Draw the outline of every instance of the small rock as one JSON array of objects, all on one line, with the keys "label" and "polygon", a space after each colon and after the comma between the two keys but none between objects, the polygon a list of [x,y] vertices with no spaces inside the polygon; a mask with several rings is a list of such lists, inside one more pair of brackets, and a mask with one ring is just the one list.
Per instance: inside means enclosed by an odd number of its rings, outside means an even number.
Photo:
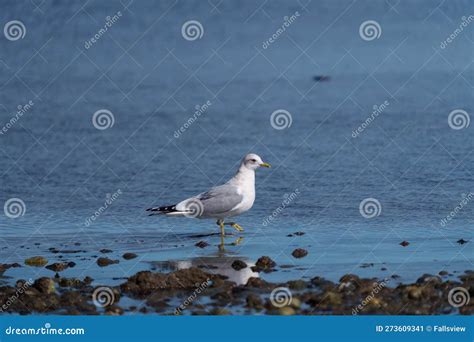
[{"label": "small rock", "polygon": [[231,265],[232,268],[238,271],[247,267],[247,264],[244,262],[240,260],[235,260]]},{"label": "small rock", "polygon": [[106,248],[102,249],[101,248],[100,253],[101,253],[105,254],[113,252],[112,250],[108,249],[104,249]]},{"label": "small rock", "polygon": [[126,260],[130,260],[135,258],[138,256],[134,253],[124,253],[122,257]]},{"label": "small rock", "polygon": [[108,265],[117,264],[119,263],[119,260],[113,260],[108,258],[104,258],[102,257],[97,259],[97,264],[101,267],[110,266]]},{"label": "small rock", "polygon": [[356,283],[360,283],[361,279],[357,275],[353,274],[346,274],[342,276],[339,281],[342,283],[343,282],[349,282]]},{"label": "small rock", "polygon": [[287,283],[289,288],[293,290],[302,290],[306,288],[307,287],[307,283],[303,280],[295,280],[291,281],[288,281]]},{"label": "small rock", "polygon": [[313,80],[316,82],[322,82],[329,81],[330,79],[330,77],[325,75],[317,75],[313,77]]},{"label": "small rock", "polygon": [[287,316],[291,315],[295,315],[296,314],[296,310],[295,312],[294,308],[286,306],[286,307],[279,308],[278,311],[279,315]]},{"label": "small rock", "polygon": [[296,309],[301,307],[301,300],[299,298],[295,297],[293,297],[290,304],[291,307],[296,308]]},{"label": "small rock", "polygon": [[[311,284],[317,287],[323,287],[333,283],[321,277],[317,276],[313,278],[312,277],[311,282],[310,280]],[[341,280],[342,282],[342,277]]]},{"label": "small rock", "polygon": [[470,241],[468,241],[463,239],[459,239],[457,242],[458,244],[462,244],[461,245],[466,243]]},{"label": "small rock", "polygon": [[416,282],[418,284],[433,283],[438,284],[442,282],[442,279],[438,276],[436,276],[428,274],[425,274],[418,278]]},{"label": "small rock", "polygon": [[58,281],[59,286],[62,287],[79,287],[81,286],[81,282],[79,279],[75,278],[60,278]]},{"label": "small rock", "polygon": [[294,235],[299,236],[301,236],[305,234],[305,232],[299,231],[297,232],[295,232]]},{"label": "small rock", "polygon": [[259,296],[255,294],[251,293],[246,298],[247,307],[257,309],[259,310],[263,308],[263,302]]},{"label": "small rock", "polygon": [[444,271],[440,271],[439,274],[440,276],[444,276],[448,275],[448,272],[443,270]]},{"label": "small rock", "polygon": [[421,298],[422,294],[422,289],[418,286],[408,286],[405,290],[408,296],[408,298],[413,299],[417,299]]},{"label": "small rock", "polygon": [[215,309],[211,310],[210,314],[213,315],[229,315],[231,314],[229,310],[221,308],[213,308]]},{"label": "small rock", "polygon": [[210,245],[206,242],[204,241],[200,241],[198,242],[194,245],[200,248],[204,248]]},{"label": "small rock", "polygon": [[361,280],[357,275],[351,274],[346,274],[341,277],[340,280],[339,288],[340,290],[344,289],[353,291],[361,286]]},{"label": "small rock", "polygon": [[301,248],[297,248],[292,252],[292,256],[296,258],[301,258],[305,257],[308,253],[307,250]]},{"label": "small rock", "polygon": [[271,286],[271,284],[260,278],[252,277],[250,277],[247,282],[245,286],[247,287],[264,289],[266,288],[270,288]]},{"label": "small rock", "polygon": [[324,296],[321,301],[325,304],[333,305],[334,306],[339,305],[342,303],[342,299],[341,295],[337,292],[332,291],[328,291]]},{"label": "small rock", "polygon": [[256,263],[256,267],[262,269],[270,269],[276,266],[276,264],[270,257],[266,256],[263,256],[259,258]]},{"label": "small rock", "polygon": [[35,288],[42,293],[46,294],[50,294],[55,292],[55,284],[53,280],[49,278],[45,277],[42,277],[34,281],[33,287]]},{"label": "small rock", "polygon": [[117,306],[113,305],[106,308],[105,315],[116,316],[118,316],[123,315],[124,311],[123,309]]},{"label": "small rock", "polygon": [[405,247],[409,245],[410,243],[407,241],[403,241],[399,244],[404,247]]},{"label": "small rock", "polygon": [[48,261],[47,259],[41,256],[34,256],[36,257],[32,257],[25,260],[25,264],[29,266],[40,267],[47,265]]},{"label": "small rock", "polygon": [[46,266],[46,268],[55,272],[61,272],[70,267],[69,263],[65,262],[60,262],[62,263],[54,263],[50,265]]}]

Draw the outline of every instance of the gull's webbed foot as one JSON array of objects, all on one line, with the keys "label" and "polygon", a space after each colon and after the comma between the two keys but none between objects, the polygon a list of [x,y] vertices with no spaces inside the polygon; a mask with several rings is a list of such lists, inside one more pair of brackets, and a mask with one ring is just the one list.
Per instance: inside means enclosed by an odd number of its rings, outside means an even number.
[{"label": "gull's webbed foot", "polygon": [[229,222],[231,223],[227,223],[225,224],[229,225],[235,229],[240,232],[243,232],[244,230],[240,225],[234,222]]}]

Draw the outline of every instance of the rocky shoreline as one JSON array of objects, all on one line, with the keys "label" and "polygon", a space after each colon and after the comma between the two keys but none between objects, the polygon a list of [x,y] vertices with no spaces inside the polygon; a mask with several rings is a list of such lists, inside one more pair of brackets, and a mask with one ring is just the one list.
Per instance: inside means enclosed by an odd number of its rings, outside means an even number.
[{"label": "rocky shoreline", "polygon": [[[435,315],[456,314],[471,315],[474,311],[474,302],[470,298],[474,296],[474,271],[467,271],[456,280],[443,280],[443,275],[423,275],[416,282],[409,284],[395,284],[394,278],[376,279],[362,279],[352,274],[346,274],[336,283],[317,276],[309,280],[295,280],[282,283],[271,283],[256,277],[249,278],[246,284],[237,285],[224,276],[202,268],[194,267],[167,273],[140,271],[117,286],[95,286],[91,277],[81,279],[61,277],[58,273],[55,277],[44,277],[34,280],[18,280],[14,286],[0,286],[0,314],[15,314],[114,315],[132,314],[193,315],[263,314],[270,315],[366,315],[370,314],[393,315]],[[260,270],[269,270],[274,266],[271,260],[263,259],[256,267]],[[1,270],[19,266],[15,264],[0,265]],[[236,263],[235,269],[242,268],[244,264]]]}]

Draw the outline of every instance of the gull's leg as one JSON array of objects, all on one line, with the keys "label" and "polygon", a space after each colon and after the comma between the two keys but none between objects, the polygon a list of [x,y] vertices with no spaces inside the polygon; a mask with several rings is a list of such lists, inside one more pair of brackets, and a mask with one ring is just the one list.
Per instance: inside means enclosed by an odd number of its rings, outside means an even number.
[{"label": "gull's leg", "polygon": [[244,230],[240,225],[234,222],[227,222],[229,223],[224,223],[224,225],[228,225],[232,227],[238,231],[241,232],[245,231]]},{"label": "gull's leg", "polygon": [[220,226],[221,234],[222,237],[225,236],[225,232],[224,227],[225,224],[223,219],[218,219],[216,223],[216,224]]},{"label": "gull's leg", "polygon": [[224,252],[225,252],[224,246],[225,246],[224,240],[224,236],[222,234],[220,237],[220,241],[219,248],[218,246],[219,251]]}]

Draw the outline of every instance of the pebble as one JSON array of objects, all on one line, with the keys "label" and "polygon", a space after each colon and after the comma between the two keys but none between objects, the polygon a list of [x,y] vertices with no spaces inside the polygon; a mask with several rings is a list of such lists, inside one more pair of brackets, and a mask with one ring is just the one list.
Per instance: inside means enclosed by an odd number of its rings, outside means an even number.
[{"label": "pebble", "polygon": [[110,266],[108,265],[117,264],[119,263],[119,260],[113,260],[108,258],[104,258],[102,257],[97,259],[97,264],[101,267]]},{"label": "pebble", "polygon": [[292,256],[296,258],[302,258],[306,256],[307,256],[308,253],[307,250],[301,248],[297,248],[292,252]]},{"label": "pebble", "polygon": [[130,260],[136,258],[137,256],[137,254],[133,253],[124,253],[122,257],[126,260]]},{"label": "pebble", "polygon": [[231,265],[232,268],[238,271],[247,267],[247,264],[244,262],[240,260],[235,260]]},{"label": "pebble", "polygon": [[262,256],[257,260],[256,265],[257,268],[266,269],[270,269],[276,266],[276,262],[273,261],[270,257],[266,256]]},{"label": "pebble", "polygon": [[200,241],[198,242],[194,245],[200,248],[204,248],[210,245],[206,242],[204,241]]},{"label": "pebble", "polygon": [[32,257],[25,260],[25,264],[29,266],[40,267],[47,265],[48,261],[47,259],[41,256],[34,256],[36,257]]},{"label": "pebble", "polygon": [[54,263],[47,266],[45,267],[48,269],[55,272],[61,272],[67,269],[67,268],[74,267],[76,264],[73,262],[62,262],[58,263]]},{"label": "pebble", "polygon": [[325,75],[317,75],[313,77],[313,80],[317,82],[322,82],[331,80],[330,79],[330,77]]},{"label": "pebble", "polygon": [[286,306],[288,307],[283,307],[278,309],[279,316],[280,315],[287,316],[291,315],[295,315],[296,313],[296,311],[291,307],[290,307]]}]

